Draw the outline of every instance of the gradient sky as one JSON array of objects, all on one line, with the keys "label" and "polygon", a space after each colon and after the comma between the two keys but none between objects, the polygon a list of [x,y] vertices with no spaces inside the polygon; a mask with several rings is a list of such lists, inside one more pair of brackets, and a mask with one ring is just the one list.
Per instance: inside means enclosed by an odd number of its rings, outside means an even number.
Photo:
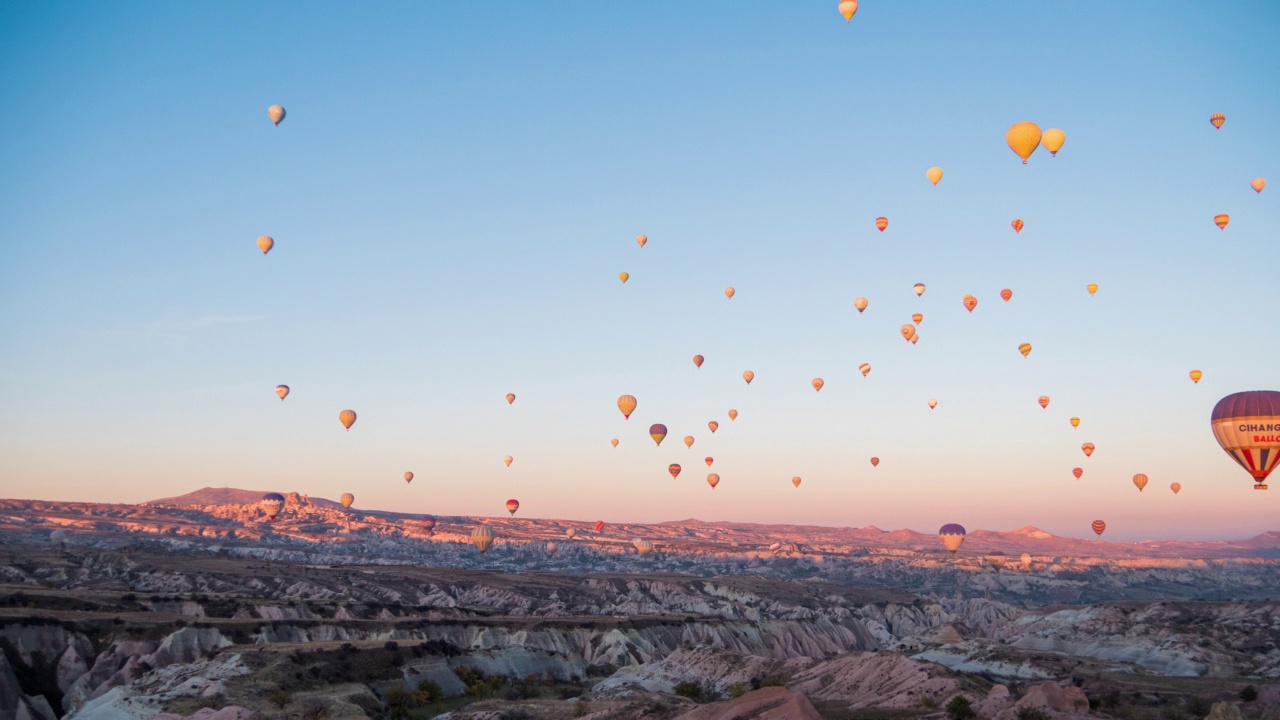
[{"label": "gradient sky", "polygon": [[[2,3],[0,13],[0,497],[136,502],[211,485],[357,496],[357,507],[492,516],[517,496],[522,516],[643,521],[689,518],[933,529],[946,522],[997,530],[1032,524],[1061,535],[1091,536],[1090,521],[1106,519],[1109,539],[1241,537],[1280,527],[1280,489],[1261,494],[1212,439],[1208,414],[1219,397],[1240,390],[1280,388],[1278,260],[1280,256],[1280,6],[1272,2],[865,2],[847,25],[834,2],[422,3]],[[1005,145],[1004,130],[1020,119],[1066,130],[1068,142],[1055,159],[1041,148],[1024,167]],[[897,327],[922,311],[919,345],[904,344]],[[614,406],[623,392],[640,399],[629,421]],[[653,421],[671,428],[660,449],[646,435]],[[708,454],[723,482],[713,493],[704,482]],[[274,102],[289,112],[278,129],[265,116]],[[336,419],[348,406],[360,414],[350,433]],[[267,258],[254,247],[260,233],[277,240]],[[1152,477],[1141,495],[1129,481],[1136,471]],[[934,164],[947,172],[936,188],[924,176]],[[1260,196],[1248,184],[1261,174],[1273,182]],[[980,298],[972,316],[960,304],[965,292]],[[278,382],[294,389],[284,404],[272,392]]]}]

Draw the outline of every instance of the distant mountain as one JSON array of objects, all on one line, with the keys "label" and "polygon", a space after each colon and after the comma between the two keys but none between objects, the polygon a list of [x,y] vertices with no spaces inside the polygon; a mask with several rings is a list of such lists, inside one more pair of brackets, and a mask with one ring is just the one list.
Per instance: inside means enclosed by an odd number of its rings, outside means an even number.
[{"label": "distant mountain", "polygon": [[[226,487],[220,488],[207,487],[178,496],[147,501],[151,505],[194,506],[249,504],[257,504],[266,493],[272,491],[248,490]],[[324,498],[308,497],[308,503],[320,507],[335,508],[340,507],[339,503]],[[296,493],[281,493],[287,495]]]}]

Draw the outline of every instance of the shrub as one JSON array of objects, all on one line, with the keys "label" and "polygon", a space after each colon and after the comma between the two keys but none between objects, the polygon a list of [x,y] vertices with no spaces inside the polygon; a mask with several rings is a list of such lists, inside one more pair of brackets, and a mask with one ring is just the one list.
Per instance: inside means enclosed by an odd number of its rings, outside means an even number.
[{"label": "shrub", "polygon": [[440,685],[433,680],[425,679],[418,683],[415,699],[422,705],[429,704],[437,702],[443,698],[443,691]]},{"label": "shrub", "polygon": [[268,700],[279,708],[282,709],[291,701],[291,696],[289,692],[283,688],[278,688],[269,696]]},{"label": "shrub", "polygon": [[1239,696],[1243,702],[1252,702],[1256,700],[1259,695],[1253,685],[1248,685],[1240,691]]},{"label": "shrub", "polygon": [[1049,720],[1050,716],[1044,709],[1034,706],[1027,706],[1017,710],[1016,717],[1020,720]]},{"label": "shrub", "polygon": [[747,686],[742,683],[736,683],[729,687],[727,692],[730,699],[735,699],[745,694],[748,690]]},{"label": "shrub", "polygon": [[696,683],[686,681],[676,685],[674,691],[676,695],[690,699],[696,702],[702,702],[703,698],[701,686]]},{"label": "shrub", "polygon": [[389,651],[393,651],[397,650],[399,646],[397,642],[393,640],[388,640],[384,645],[384,649]]},{"label": "shrub", "polygon": [[767,687],[784,686],[785,684],[782,678],[776,677],[767,677],[760,682],[760,687]]},{"label": "shrub", "polygon": [[962,695],[957,695],[945,706],[945,710],[952,720],[970,720],[976,717],[976,712],[972,709],[970,701]]},{"label": "shrub", "polygon": [[321,720],[327,716],[328,710],[328,705],[323,701],[318,698],[311,698],[305,703],[302,714],[303,720]]}]

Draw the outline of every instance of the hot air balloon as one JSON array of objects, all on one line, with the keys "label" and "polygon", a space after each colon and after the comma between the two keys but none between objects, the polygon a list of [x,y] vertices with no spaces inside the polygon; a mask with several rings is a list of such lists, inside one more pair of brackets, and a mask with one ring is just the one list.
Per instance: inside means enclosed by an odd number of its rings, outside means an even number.
[{"label": "hot air balloon", "polygon": [[646,235],[642,234],[637,236],[636,241],[640,247],[644,247],[648,239]]},{"label": "hot air balloon", "polygon": [[619,442],[618,438],[614,438],[610,441],[612,446],[616,448]]},{"label": "hot air balloon", "polygon": [[1198,383],[1203,376],[1202,371],[1198,369],[1194,369],[1190,371],[1189,376],[1193,381],[1193,383]]},{"label": "hot air balloon", "polygon": [[620,280],[624,285],[628,281],[629,277],[629,273],[625,272],[621,272],[619,275]]},{"label": "hot air balloon", "polygon": [[998,550],[989,553],[987,556],[988,563],[998,570],[1004,567],[1008,558],[1004,552]]},{"label": "hot air balloon", "polygon": [[599,533],[605,528],[605,524],[602,520],[598,520],[594,526],[596,532]]},{"label": "hot air balloon", "polygon": [[713,464],[714,460],[712,457],[709,456],[705,458],[704,459],[705,464],[709,467]]},{"label": "hot air balloon", "polygon": [[1078,428],[1080,422],[1080,418],[1076,417],[1072,417],[1069,421],[1073,428]]},{"label": "hot air balloon", "polygon": [[665,425],[660,423],[655,423],[649,428],[649,432],[658,447],[667,434],[667,429]]},{"label": "hot air balloon", "polygon": [[738,411],[735,409],[730,409],[727,414],[731,421],[734,421],[738,415]]},{"label": "hot air balloon", "polygon": [[1024,226],[1024,222],[1020,219],[1014,219],[1011,224],[1012,228],[1015,230],[1015,233],[1019,233]]},{"label": "hot air balloon", "polygon": [[935,409],[938,403],[936,399],[930,398],[927,403],[930,409]]},{"label": "hot air balloon", "polygon": [[867,308],[868,304],[867,298],[863,297],[859,297],[854,300],[854,305],[860,314]]},{"label": "hot air balloon", "polygon": [[1215,437],[1222,448],[1254,478],[1256,489],[1266,490],[1265,480],[1280,461],[1280,391],[1248,391],[1225,396],[1215,405],[1211,417],[1211,425]]},{"label": "hot air balloon", "polygon": [[977,298],[970,294],[966,294],[963,298],[963,305],[971,314],[978,304]]},{"label": "hot air balloon", "polygon": [[352,410],[348,409],[340,412],[339,419],[343,426],[348,430],[353,425],[357,418],[356,413]]},{"label": "hot air balloon", "polygon": [[1005,288],[1000,293],[1000,297],[1007,303],[1009,302],[1013,294],[1011,289]]},{"label": "hot air balloon", "polygon": [[1082,476],[1084,471],[1081,467],[1073,468],[1072,473],[1078,481]]},{"label": "hot air balloon", "polygon": [[506,394],[506,399],[509,404],[513,404],[516,398],[515,394],[511,393]]},{"label": "hot air balloon", "polygon": [[1093,443],[1086,442],[1082,446],[1082,450],[1087,457],[1089,457],[1094,453],[1095,447]]},{"label": "hot air balloon", "polygon": [[617,405],[620,411],[624,414],[624,418],[628,418],[636,408],[637,404],[636,398],[630,395],[621,395],[617,401]]},{"label": "hot air balloon", "polygon": [[732,286],[725,288],[724,293],[727,298],[731,299],[734,295],[736,291]]},{"label": "hot air balloon", "polygon": [[424,515],[419,521],[420,526],[429,533],[433,533],[437,523],[435,517],[428,515]]},{"label": "hot air balloon", "polygon": [[914,324],[918,326],[922,322],[923,318],[923,313],[915,313],[911,316]]},{"label": "hot air balloon", "polygon": [[916,334],[916,327],[912,324],[905,324],[900,327],[900,333],[905,340],[909,342],[912,335]]},{"label": "hot air balloon", "polygon": [[1251,181],[1250,185],[1257,193],[1261,193],[1266,186],[1266,182],[1265,178],[1257,177]]},{"label": "hot air balloon", "polygon": [[1172,491],[1175,495],[1179,493],[1182,487],[1180,483],[1175,482],[1171,483],[1170,487]]},{"label": "hot air balloon", "polygon": [[677,478],[681,471],[681,466],[678,464],[669,464],[668,470],[671,475],[673,479]]},{"label": "hot air balloon", "polygon": [[838,7],[840,14],[845,18],[847,22],[851,21],[858,8],[857,0],[840,0]]},{"label": "hot air balloon", "polygon": [[1138,488],[1140,492],[1143,490],[1148,483],[1149,479],[1147,475],[1140,473],[1134,475],[1132,480],[1134,485]]},{"label": "hot air balloon", "polygon": [[875,221],[875,225],[879,231],[883,232],[887,228],[888,222],[887,218],[882,216],[883,217],[878,217]]},{"label": "hot air balloon", "polygon": [[513,461],[513,457],[509,455],[504,456],[503,460],[506,466],[509,467]]},{"label": "hot air balloon", "polygon": [[553,555],[557,551],[558,547],[555,542],[546,542],[545,548],[548,554]]},{"label": "hot air balloon", "polygon": [[267,515],[269,520],[274,520],[283,508],[285,504],[285,499],[282,494],[274,492],[265,493],[259,503],[260,507]]},{"label": "hot air balloon", "polygon": [[1050,402],[1049,396],[1039,396],[1038,401],[1041,407],[1047,409],[1047,407]]},{"label": "hot air balloon", "polygon": [[802,480],[799,476],[795,476],[790,480],[794,487],[798,489],[802,482]]},{"label": "hot air balloon", "polygon": [[289,386],[281,384],[276,386],[275,391],[277,395],[282,401],[286,398],[290,391]]},{"label": "hot air balloon", "polygon": [[913,332],[911,336],[908,340],[913,345],[917,343],[919,339],[918,333]]},{"label": "hot air balloon", "polygon": [[1097,283],[1089,283],[1086,288],[1090,295],[1095,295],[1099,287]]},{"label": "hot air balloon", "polygon": [[1228,224],[1230,219],[1229,214],[1221,213],[1214,216],[1214,224],[1221,229],[1223,231]]},{"label": "hot air balloon", "polygon": [[1225,115],[1222,113],[1216,113],[1211,115],[1210,122],[1216,129],[1220,129],[1225,121]]},{"label": "hot air balloon", "polygon": [[654,547],[653,543],[649,540],[636,538],[632,542],[633,546],[641,557],[649,554],[653,551]]},{"label": "hot air balloon", "polygon": [[512,498],[514,499],[509,499],[506,503],[506,508],[510,514],[514,516],[520,506],[519,500]]},{"label": "hot air balloon", "polygon": [[277,127],[285,117],[286,113],[285,109],[280,105],[276,104],[269,107],[268,112],[269,118]]},{"label": "hot air balloon", "polygon": [[1023,343],[1018,346],[1019,351],[1024,357],[1028,356],[1032,349],[1032,345],[1029,343]]},{"label": "hot air balloon", "polygon": [[718,474],[712,473],[707,476],[707,481],[713,490],[717,486],[720,481],[720,478]]},{"label": "hot air balloon", "polygon": [[926,175],[930,182],[935,186],[936,186],[943,176],[943,170],[939,167],[934,167],[928,168]]},{"label": "hot air balloon", "polygon": [[868,377],[871,370],[871,365],[868,363],[863,363],[859,366],[859,370],[864,377]]},{"label": "hot air balloon", "polygon": [[947,550],[954,554],[957,551],[963,542],[966,534],[965,528],[959,524],[949,523],[941,527],[939,531],[939,536]]},{"label": "hot air balloon", "polygon": [[576,530],[573,528],[569,528],[565,530],[565,535],[567,539],[572,540],[576,537]]},{"label": "hot air balloon", "polygon": [[265,255],[274,247],[274,238],[264,235],[257,238],[257,245],[261,252]]},{"label": "hot air balloon", "polygon": [[926,289],[926,285],[922,283],[918,283],[913,286],[913,290],[918,297],[923,295]]},{"label": "hot air balloon", "polygon": [[711,432],[715,433],[719,426],[717,421],[708,421],[708,426]]},{"label": "hot air balloon", "polygon": [[414,472],[405,472],[403,477],[406,483],[410,483],[414,478]]},{"label": "hot air balloon", "polygon": [[752,371],[748,370],[743,373],[742,377],[748,385],[750,384],[756,375]]},{"label": "hot air balloon", "polygon": [[687,448],[691,448],[695,440],[693,436],[685,436],[684,441]]},{"label": "hot air balloon", "polygon": [[880,458],[874,456],[870,458],[870,463],[872,464],[873,468],[878,466],[879,462],[880,464]]},{"label": "hot air balloon", "polygon": [[1050,152],[1052,157],[1056,157],[1056,152],[1061,149],[1065,141],[1065,133],[1060,129],[1052,128],[1044,131],[1042,138],[1042,143],[1046,150]]},{"label": "hot air balloon", "polygon": [[492,530],[487,526],[480,526],[472,530],[471,537],[471,541],[474,547],[481,553],[486,552],[492,545],[494,541],[494,536]]},{"label": "hot air balloon", "polygon": [[350,493],[343,493],[340,497],[340,502],[344,508],[349,509],[354,502],[354,495]]},{"label": "hot air balloon", "polygon": [[699,354],[694,356],[693,357],[693,362],[696,367],[700,368],[704,361],[704,357]]},{"label": "hot air balloon", "polygon": [[1100,520],[1096,520],[1092,522],[1091,526],[1094,532],[1100,537],[1105,531],[1106,527],[1106,523]]},{"label": "hot air balloon", "polygon": [[1030,568],[1032,563],[1032,556],[1028,553],[1023,553],[1020,558],[1022,564],[1024,568]]},{"label": "hot air balloon", "polygon": [[815,378],[811,381],[811,385],[814,387],[815,391],[820,391],[824,384],[823,378]]},{"label": "hot air balloon", "polygon": [[1024,121],[1013,124],[1007,131],[1006,136],[1007,143],[1011,150],[1022,159],[1023,164],[1026,164],[1030,156],[1038,147],[1042,138],[1041,128],[1035,123]]}]

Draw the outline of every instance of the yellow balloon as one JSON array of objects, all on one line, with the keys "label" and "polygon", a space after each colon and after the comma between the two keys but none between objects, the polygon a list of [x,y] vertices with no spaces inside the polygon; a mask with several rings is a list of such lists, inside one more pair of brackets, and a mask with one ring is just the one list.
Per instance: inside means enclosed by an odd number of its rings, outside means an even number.
[{"label": "yellow balloon", "polygon": [[1006,139],[1009,146],[1022,160],[1025,165],[1030,156],[1039,146],[1042,136],[1041,128],[1033,122],[1024,121],[1016,123],[1009,128],[1006,134]]},{"label": "yellow balloon", "polygon": [[1021,343],[1018,348],[1019,351],[1024,357],[1028,356],[1032,349],[1032,345],[1029,343]]},{"label": "yellow balloon", "polygon": [[1089,283],[1086,288],[1090,295],[1095,295],[1099,287],[1097,283]]},{"label": "yellow balloon", "polygon": [[265,256],[273,247],[274,243],[273,238],[264,235],[259,237],[257,241],[257,246]]},{"label": "yellow balloon", "polygon": [[621,282],[625,284],[629,278],[629,273],[625,272],[621,272],[619,275]]},{"label": "yellow balloon", "polygon": [[354,496],[350,493],[345,493],[340,496],[340,502],[344,507],[349,509],[354,502]]},{"label": "yellow balloon", "polygon": [[931,182],[932,184],[936,186],[943,176],[943,170],[939,167],[934,167],[928,168],[927,177]]},{"label": "yellow balloon", "polygon": [[1072,417],[1069,421],[1073,428],[1077,428],[1080,424],[1080,417]]},{"label": "yellow balloon", "polygon": [[630,395],[621,395],[617,401],[617,405],[620,411],[624,414],[624,418],[628,418],[634,411],[637,405],[637,401],[635,397]]},{"label": "yellow balloon", "polygon": [[851,20],[858,8],[858,4],[856,0],[841,0],[838,5],[838,9],[841,15],[845,18],[847,22]]},{"label": "yellow balloon", "polygon": [[341,422],[348,431],[352,425],[353,425],[357,418],[355,411],[348,409],[340,412],[339,418]]},{"label": "yellow balloon", "polygon": [[1194,383],[1198,383],[1203,376],[1202,370],[1197,369],[1193,369],[1189,374],[1190,379],[1192,379]]},{"label": "yellow balloon", "polygon": [[1056,152],[1060,150],[1065,141],[1065,133],[1060,129],[1052,128],[1043,132],[1042,143],[1047,150],[1051,153],[1051,156],[1056,156]]},{"label": "yellow balloon", "polygon": [[1265,178],[1261,177],[1257,177],[1251,181],[1250,185],[1257,193],[1261,193],[1266,186],[1266,182]]}]

